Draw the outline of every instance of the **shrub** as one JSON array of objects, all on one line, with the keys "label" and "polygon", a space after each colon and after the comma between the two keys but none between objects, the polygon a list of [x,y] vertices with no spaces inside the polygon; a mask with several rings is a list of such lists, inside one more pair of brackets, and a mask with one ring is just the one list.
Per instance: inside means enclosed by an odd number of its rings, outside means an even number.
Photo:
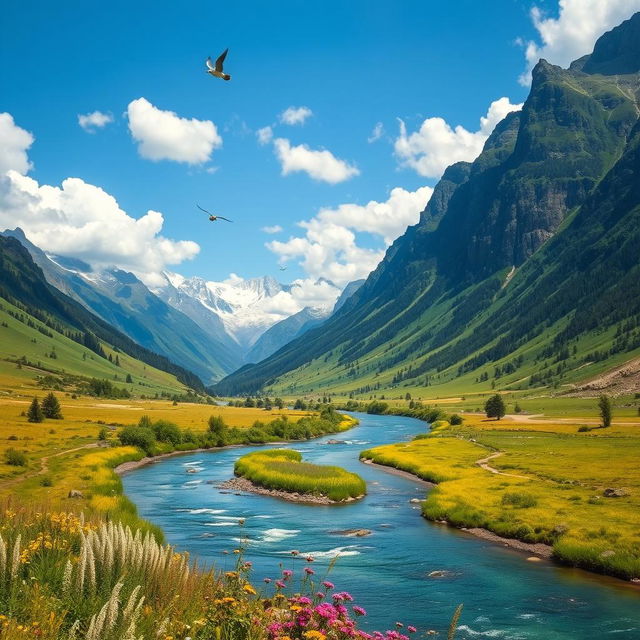
[{"label": "shrub", "polygon": [[156,439],[161,442],[168,442],[175,446],[181,444],[183,436],[179,427],[175,424],[169,421],[163,420],[158,420],[153,424],[152,429]]},{"label": "shrub", "polygon": [[27,457],[24,453],[17,450],[13,448],[6,449],[5,456],[6,464],[14,466],[26,466],[28,462]]},{"label": "shrub", "polygon": [[153,451],[155,443],[156,442],[154,432],[149,428],[137,426],[129,426],[122,429],[118,435],[118,437],[123,445],[137,446],[144,451],[147,455],[151,455]]},{"label": "shrub", "polygon": [[452,414],[449,419],[449,423],[453,426],[455,426],[462,425],[464,420],[460,415],[456,414]]},{"label": "shrub", "polygon": [[501,501],[502,505],[510,505],[519,508],[529,508],[537,505],[537,501],[535,497],[529,494],[522,492],[507,492],[503,494]]}]

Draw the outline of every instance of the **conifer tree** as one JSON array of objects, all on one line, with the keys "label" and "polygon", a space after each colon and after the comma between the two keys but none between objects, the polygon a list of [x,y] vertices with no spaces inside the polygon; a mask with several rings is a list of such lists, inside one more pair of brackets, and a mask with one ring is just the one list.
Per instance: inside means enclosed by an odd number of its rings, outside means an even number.
[{"label": "conifer tree", "polygon": [[63,417],[61,412],[61,408],[58,400],[54,394],[51,391],[44,399],[42,403],[42,412],[46,418],[55,419],[62,419]]},{"label": "conifer tree", "polygon": [[27,413],[27,417],[29,422],[34,423],[41,423],[44,419],[44,415],[37,397],[34,397],[32,402]]}]

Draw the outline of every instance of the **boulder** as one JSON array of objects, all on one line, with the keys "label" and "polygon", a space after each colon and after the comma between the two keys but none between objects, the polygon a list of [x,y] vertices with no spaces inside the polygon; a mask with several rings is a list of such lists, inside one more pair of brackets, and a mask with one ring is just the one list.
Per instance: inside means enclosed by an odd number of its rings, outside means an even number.
[{"label": "boulder", "polygon": [[409,502],[412,504],[418,504],[422,502],[423,501],[417,498],[411,498]]},{"label": "boulder", "polygon": [[70,490],[68,494],[68,498],[82,498],[84,497],[82,492],[78,490],[74,489]]},{"label": "boulder", "polygon": [[627,495],[627,492],[622,489],[616,488],[606,488],[603,493],[603,496],[610,498],[623,497]]},{"label": "boulder", "polygon": [[340,535],[350,537],[363,537],[371,535],[373,531],[366,529],[349,529],[345,530],[338,530],[329,532],[332,535]]}]

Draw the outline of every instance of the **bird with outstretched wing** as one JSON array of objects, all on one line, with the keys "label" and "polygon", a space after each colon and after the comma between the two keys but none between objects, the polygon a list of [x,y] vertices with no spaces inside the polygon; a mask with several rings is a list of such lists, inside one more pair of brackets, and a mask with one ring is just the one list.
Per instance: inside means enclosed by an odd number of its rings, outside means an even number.
[{"label": "bird with outstretched wing", "polygon": [[215,64],[213,64],[210,56],[206,59],[207,73],[215,77],[223,79],[227,81],[231,79],[230,75],[224,72],[223,68],[223,64],[228,52],[228,48],[216,59]]},{"label": "bird with outstretched wing", "polygon": [[229,219],[222,216],[212,214],[212,213],[196,204],[196,205],[200,210],[204,212],[209,216],[209,220],[213,222],[220,219],[220,220],[224,220],[229,222],[233,222],[233,221]]}]

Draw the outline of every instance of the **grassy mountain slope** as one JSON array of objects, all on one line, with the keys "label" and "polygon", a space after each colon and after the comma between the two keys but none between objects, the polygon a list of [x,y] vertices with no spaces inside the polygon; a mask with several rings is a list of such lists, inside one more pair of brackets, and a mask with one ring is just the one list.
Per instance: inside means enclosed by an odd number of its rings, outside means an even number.
[{"label": "grassy mountain slope", "polygon": [[123,352],[144,363],[173,375],[184,385],[196,389],[203,389],[202,383],[196,375],[174,364],[166,358],[143,348],[49,284],[45,279],[41,269],[34,263],[27,250],[14,238],[0,236],[0,296],[23,312],[36,319],[51,333],[57,333],[70,339],[88,349],[98,357],[109,354],[105,351],[103,343],[118,352]]},{"label": "grassy mountain slope", "polygon": [[[633,284],[640,255],[632,249],[637,217],[639,77],[637,72],[627,73],[629,56],[623,56],[626,65],[620,74],[585,73],[588,57],[564,70],[542,61],[534,68],[532,88],[522,112],[509,114],[496,128],[476,162],[454,165],[445,172],[420,220],[390,247],[383,261],[342,310],[324,324],[257,365],[241,369],[215,387],[221,393],[254,392],[259,389],[296,393],[327,389],[364,395],[379,389],[444,385],[443,392],[492,386],[516,388],[565,384],[588,376],[632,356],[640,345],[636,335],[637,312]],[[640,23],[638,14],[597,42],[593,55],[599,69],[608,68],[607,52],[620,58],[619,42],[627,42]],[[631,57],[640,55],[632,46]]]}]

